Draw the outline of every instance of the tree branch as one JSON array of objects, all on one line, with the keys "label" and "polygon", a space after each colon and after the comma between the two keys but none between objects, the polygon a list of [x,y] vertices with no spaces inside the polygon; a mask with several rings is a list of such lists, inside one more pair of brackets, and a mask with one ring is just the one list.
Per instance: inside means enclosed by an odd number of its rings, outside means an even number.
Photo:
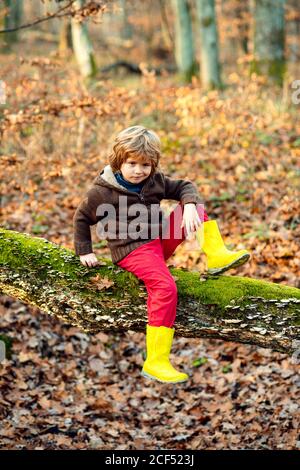
[{"label": "tree branch", "polygon": [[70,15],[73,14],[70,12],[66,12],[62,14],[59,14],[70,7],[76,1],[74,0],[70,0],[68,4],[63,7],[60,8],[55,12],[44,17],[38,19],[31,23],[26,24],[18,26],[18,27],[6,29],[4,30],[0,30],[0,33],[3,33],[14,32],[18,30],[27,28],[33,26],[34,26],[42,22],[47,21],[51,19]]},{"label": "tree branch", "polygon": [[104,11],[105,5],[101,2],[92,1],[88,3],[81,8],[74,10],[70,9],[68,12],[68,9],[74,4],[76,0],[69,0],[69,2],[64,6],[60,8],[55,12],[44,17],[38,19],[30,23],[18,26],[18,27],[6,29],[4,30],[0,30],[0,33],[5,33],[14,32],[18,30],[27,28],[31,27],[48,20],[55,18],[61,18],[67,16],[75,16],[79,18],[81,17],[83,18],[97,14],[100,11]]},{"label": "tree branch", "polygon": [[[57,317],[90,333],[102,331],[124,331],[128,330],[145,331],[147,320],[146,298],[147,294],[144,284],[132,274],[113,264],[110,260],[102,259],[100,267],[87,268],[82,265],[74,252],[54,244],[45,239],[10,230],[0,229],[0,291]],[[181,269],[170,268],[170,272],[174,276],[178,290],[178,303],[176,323],[176,334],[187,337],[203,337],[252,344],[290,354],[299,348],[300,298],[300,289],[242,277],[218,276],[202,277],[199,273]]]}]

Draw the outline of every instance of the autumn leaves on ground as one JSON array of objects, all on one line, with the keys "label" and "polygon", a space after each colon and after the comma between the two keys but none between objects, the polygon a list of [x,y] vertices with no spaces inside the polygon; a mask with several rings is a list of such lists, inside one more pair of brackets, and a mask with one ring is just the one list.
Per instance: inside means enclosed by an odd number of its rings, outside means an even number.
[{"label": "autumn leaves on ground", "polygon": [[[1,57],[1,79],[6,82],[8,104],[1,121],[2,208],[1,225],[7,228],[32,234],[73,249],[72,219],[75,209],[93,179],[106,163],[114,135],[123,128],[137,123],[156,130],[162,141],[161,169],[174,178],[188,178],[196,184],[209,216],[217,219],[228,247],[248,248],[252,254],[251,262],[229,273],[299,287],[300,198],[300,137],[299,109],[290,105],[290,89],[283,93],[255,75],[249,78],[243,68],[228,75],[226,90],[204,93],[196,79],[189,85],[177,85],[171,76],[155,77],[147,73],[131,82],[129,77],[122,87],[111,79],[101,79],[86,87],[79,78],[75,63],[67,66],[57,57],[32,57],[27,50],[22,59],[12,53]],[[0,365],[0,413],[2,422],[0,440],[2,449],[240,449],[294,449],[300,447],[297,429],[299,422],[299,366],[285,355],[249,346],[210,340],[175,338],[172,357],[175,364],[191,374],[190,382],[180,386],[170,386],[148,381],[140,376],[145,347],[145,335],[140,333],[86,335],[79,330],[7,296],[1,296],[1,332],[13,338],[12,355]],[[178,248],[169,265],[202,271],[205,267],[205,257],[199,252],[195,241],[188,241]],[[105,242],[97,239],[93,230],[94,249],[97,255],[110,256]]]}]

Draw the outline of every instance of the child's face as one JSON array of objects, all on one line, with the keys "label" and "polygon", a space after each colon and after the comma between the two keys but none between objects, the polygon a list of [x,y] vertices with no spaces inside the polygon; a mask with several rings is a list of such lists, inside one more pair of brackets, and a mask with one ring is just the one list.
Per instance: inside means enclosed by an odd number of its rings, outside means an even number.
[{"label": "child's face", "polygon": [[140,159],[136,157],[128,157],[126,161],[121,165],[120,170],[124,178],[128,181],[132,183],[139,183],[146,179],[150,175],[151,171],[151,163]]}]

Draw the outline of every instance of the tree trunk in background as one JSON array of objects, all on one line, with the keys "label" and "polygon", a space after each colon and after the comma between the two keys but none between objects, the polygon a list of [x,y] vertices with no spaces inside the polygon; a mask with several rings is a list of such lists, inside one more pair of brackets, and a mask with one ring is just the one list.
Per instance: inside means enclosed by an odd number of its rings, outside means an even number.
[{"label": "tree trunk in background", "polygon": [[128,21],[128,4],[127,0],[120,0],[120,5],[122,10],[121,13],[122,22],[121,33],[121,38],[125,40],[127,39],[131,39],[132,37],[133,29],[132,31],[132,26]]},{"label": "tree trunk in background", "polygon": [[222,31],[224,38],[222,42],[222,37],[221,35],[222,46],[221,48],[223,61],[231,66],[235,66],[235,64],[239,56],[239,48],[241,39],[237,24],[238,20],[237,15],[236,8],[240,0],[221,0],[220,5],[221,22],[222,26],[221,33]]},{"label": "tree trunk in background", "polygon": [[239,1],[241,0],[235,0],[235,18],[237,18],[238,22],[239,41],[242,51],[247,55],[249,51],[248,40],[249,42],[249,30],[250,16],[249,1],[247,0]]},{"label": "tree trunk in background", "polygon": [[[76,59],[79,66],[80,71],[83,77],[91,77],[95,75],[97,71],[97,68],[93,52],[92,44],[89,36],[88,31],[87,24],[80,22],[74,18],[72,18],[71,23],[72,35],[72,39],[73,47]],[[83,6],[85,2],[84,0],[76,0],[75,4],[79,9]]]},{"label": "tree trunk in background", "polygon": [[59,44],[58,46],[59,54],[62,58],[63,57],[67,55],[68,50],[72,50],[72,44],[71,27],[71,23],[69,19],[70,18],[63,18],[61,21],[61,26],[59,36]]},{"label": "tree trunk in background", "polygon": [[255,0],[254,9],[254,58],[251,65],[250,71],[260,74],[265,74],[280,85],[282,85],[285,71],[285,58],[284,54],[285,34],[285,21],[284,17],[285,13],[284,8],[285,4],[285,0]]},{"label": "tree trunk in background", "polygon": [[185,82],[190,82],[193,74],[195,74],[195,64],[193,38],[192,25],[190,12],[190,8],[186,0],[172,0],[172,6],[174,11],[175,23],[175,59],[180,78]]},{"label": "tree trunk in background", "polygon": [[[62,5],[62,3],[59,3],[53,0],[51,1],[39,0],[41,13],[41,16],[45,16],[48,14],[54,14]],[[45,23],[40,23],[39,28],[43,31],[48,32],[46,33],[51,33],[58,36],[60,31],[60,22],[61,20],[57,18],[54,18],[49,21],[43,22]],[[36,10],[34,10],[34,17],[38,17],[38,14]]]},{"label": "tree trunk in background", "polygon": [[161,32],[163,41],[166,48],[172,50],[174,42],[172,33],[171,32],[170,24],[169,24],[167,12],[166,13],[167,7],[166,0],[159,0],[160,13],[161,21]]},{"label": "tree trunk in background", "polygon": [[[23,10],[23,1],[21,0],[16,1],[12,0],[4,0],[4,6],[9,9],[8,13],[4,16],[4,29],[9,29],[18,27],[21,23],[22,16]],[[18,31],[14,31],[16,32],[4,33],[4,41],[8,46],[18,40]]]},{"label": "tree trunk in background", "polygon": [[196,0],[196,7],[200,33],[201,47],[201,77],[202,83],[205,88],[217,88],[221,87],[220,67],[219,56],[218,34],[215,11],[215,4],[214,0]]},{"label": "tree trunk in background", "polygon": [[289,20],[288,25],[288,29],[287,34],[288,32],[290,40],[289,49],[289,60],[294,63],[300,61],[300,4],[299,0],[289,0],[288,5],[289,6],[288,15]]}]

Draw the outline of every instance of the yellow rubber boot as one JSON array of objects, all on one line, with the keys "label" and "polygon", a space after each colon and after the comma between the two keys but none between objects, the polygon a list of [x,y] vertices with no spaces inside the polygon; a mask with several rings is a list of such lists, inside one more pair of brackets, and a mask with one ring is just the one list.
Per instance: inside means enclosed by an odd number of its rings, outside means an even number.
[{"label": "yellow rubber boot", "polygon": [[196,232],[196,237],[200,246],[205,254],[207,255],[207,269],[210,274],[219,274],[229,269],[238,267],[250,259],[250,253],[245,249],[234,252],[227,249],[222,239],[216,220],[210,220],[203,223]]},{"label": "yellow rubber boot", "polygon": [[141,374],[145,377],[153,379],[160,382],[173,383],[183,382],[188,380],[188,375],[177,371],[171,364],[169,360],[169,356],[172,344],[175,329],[162,326],[152,326],[147,323],[146,334],[146,340],[147,356]]}]

